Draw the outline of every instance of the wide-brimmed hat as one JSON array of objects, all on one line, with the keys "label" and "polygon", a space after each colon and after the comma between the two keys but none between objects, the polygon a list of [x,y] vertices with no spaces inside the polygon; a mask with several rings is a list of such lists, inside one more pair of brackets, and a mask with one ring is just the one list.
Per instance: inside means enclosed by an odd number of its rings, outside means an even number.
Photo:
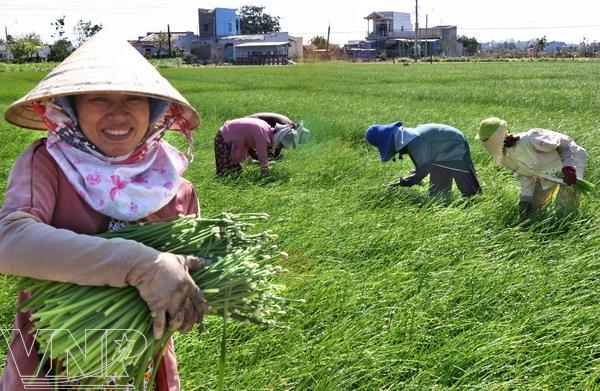
[{"label": "wide-brimmed hat", "polygon": [[26,95],[12,104],[5,112],[5,120],[20,127],[35,129],[47,129],[42,118],[33,111],[34,103],[56,97],[92,93],[121,93],[145,96],[151,98],[167,100],[172,103],[171,108],[180,120],[173,123],[170,129],[197,128],[200,122],[200,115],[179,92],[132,46],[125,40],[117,38],[103,30],[95,35],[71,54],[45,77]]},{"label": "wide-brimmed hat", "polygon": [[499,165],[504,165],[503,160],[503,149],[504,141],[507,131],[507,122],[497,117],[491,117],[482,121],[477,134],[475,138],[479,140],[484,148]]},{"label": "wide-brimmed hat", "polygon": [[271,112],[260,112],[256,113],[246,116],[248,117],[261,119],[268,123],[272,128],[277,124],[290,125],[295,123],[291,119],[284,115],[279,113]]},{"label": "wide-brimmed hat", "polygon": [[384,162],[389,160],[393,157],[392,144],[395,132],[399,130],[403,126],[401,121],[399,121],[394,123],[385,125],[376,124],[369,127],[365,133],[365,140],[370,144],[378,148],[380,153],[381,161]]},{"label": "wide-brimmed hat", "polygon": [[491,117],[481,121],[479,129],[477,134],[475,138],[480,140],[484,142],[491,138],[494,133],[499,129],[502,129],[503,132],[507,129],[507,125],[506,121],[496,117]]}]

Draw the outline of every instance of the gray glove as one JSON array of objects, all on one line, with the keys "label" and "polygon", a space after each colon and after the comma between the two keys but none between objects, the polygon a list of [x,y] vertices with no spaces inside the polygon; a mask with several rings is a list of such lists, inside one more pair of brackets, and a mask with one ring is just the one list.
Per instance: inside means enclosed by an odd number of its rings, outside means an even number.
[{"label": "gray glove", "polygon": [[137,288],[142,298],[148,305],[153,314],[153,331],[155,339],[159,339],[163,336],[167,314],[169,329],[184,332],[189,331],[195,323],[200,323],[208,308],[203,294],[190,276],[189,271],[195,271],[207,265],[207,261],[199,257],[178,255],[169,253],[160,253],[159,257],[153,262],[140,265],[130,273],[129,283]]}]

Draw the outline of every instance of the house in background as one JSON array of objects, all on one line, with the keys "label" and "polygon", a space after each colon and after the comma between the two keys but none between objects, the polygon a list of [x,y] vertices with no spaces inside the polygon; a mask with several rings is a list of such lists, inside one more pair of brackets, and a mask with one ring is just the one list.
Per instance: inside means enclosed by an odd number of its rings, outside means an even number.
[{"label": "house in background", "polygon": [[[409,49],[406,44],[414,40],[415,33],[412,27],[410,14],[405,12],[382,11],[378,12],[373,12],[364,18],[368,22],[366,39],[369,48],[379,53],[384,52],[389,56],[405,56],[409,55]],[[354,58],[358,54],[367,54],[363,48],[357,48],[356,45],[351,44],[347,47]]]},{"label": "house in background", "polygon": [[287,32],[280,32],[269,34],[240,34],[240,24],[236,9],[224,8],[215,8],[214,10],[198,9],[199,35],[188,34],[178,37],[176,45],[183,54],[194,54],[200,61],[217,63],[228,62],[239,64],[287,64],[290,58],[296,60],[301,59],[303,53],[302,37],[290,37]]},{"label": "house in background", "polygon": [[[147,32],[145,36],[139,36],[137,40],[129,40],[128,42],[135,48],[146,58],[168,56],[168,52],[169,48],[164,36],[167,32]],[[171,49],[179,53],[181,52],[181,48],[177,44],[180,37],[193,35],[193,32],[170,32],[171,40]]]},{"label": "house in background", "polygon": [[546,53],[551,54],[556,54],[566,50],[570,45],[564,42],[560,41],[551,41],[546,44],[543,51]]},{"label": "house in background", "polygon": [[288,43],[289,41],[288,54],[290,60],[297,62],[302,61],[304,57],[303,48],[304,48],[303,41],[303,37],[299,37],[288,35]]},{"label": "house in background", "polygon": [[388,57],[409,56],[414,55],[415,38],[417,35],[418,50],[421,56],[432,53],[437,55],[452,56],[463,56],[463,45],[457,41],[457,26],[438,26],[427,28],[420,28],[417,34],[412,26],[410,13],[386,11],[387,12],[374,12],[365,17],[368,22],[368,29],[365,41],[358,42],[368,42],[368,47],[357,46],[356,42],[349,42],[346,46],[348,53],[358,53],[363,56],[367,53],[364,49],[373,49],[379,53],[385,52]]},{"label": "house in background", "polygon": [[7,46],[3,41],[1,44],[0,42],[0,60],[5,60],[9,58],[9,54]]},{"label": "house in background", "polygon": [[45,44],[44,43],[40,49],[39,49],[38,53],[39,58],[43,61],[47,61],[48,58],[50,54],[51,45]]},{"label": "house in background", "polygon": [[414,30],[413,30],[409,13],[399,12],[390,12],[374,12],[364,18],[368,21],[372,28],[368,28],[368,38],[408,38],[412,35],[414,38]]},{"label": "house in background", "polygon": [[[270,34],[240,34],[240,24],[236,9],[230,8],[216,8],[212,10],[204,9],[198,9],[198,36],[192,32],[171,32],[172,49],[181,55],[190,57],[189,62],[198,61],[205,63],[221,63],[226,62],[238,64],[288,64],[290,60],[297,61],[303,58],[303,42],[302,37],[292,37],[286,32],[278,32]],[[168,46],[164,42],[163,32],[149,32],[143,37],[129,41],[141,54],[147,57],[158,57],[164,54],[168,54]]]},{"label": "house in background", "polygon": [[377,50],[373,48],[370,42],[365,40],[353,40],[344,45],[344,50],[350,59],[355,62],[369,62],[375,60],[377,55]]},{"label": "house in background", "polygon": [[283,65],[288,63],[288,51],[289,43],[286,41],[278,41],[272,42],[264,41],[262,42],[255,42],[239,43],[234,46],[234,63],[238,64],[253,65],[263,65],[267,64],[274,65]]},{"label": "house in background", "polygon": [[[38,62],[43,61],[47,61],[50,53],[51,45],[43,44],[39,49],[36,55],[22,60],[29,61],[33,61]],[[13,59],[13,57],[9,47],[4,41],[0,45],[0,61],[4,61]]]},{"label": "house in background", "polygon": [[423,29],[419,29],[418,35],[418,39],[420,43],[420,52],[422,56],[430,54],[435,54],[450,57],[457,57],[465,55],[463,44],[457,41],[457,26],[451,25],[443,25],[441,26],[436,26]]},{"label": "house in background", "polygon": [[290,37],[287,32],[277,32],[270,34],[251,34],[226,37],[219,38],[219,44],[224,46],[224,60],[230,61],[236,64],[259,65],[271,64],[274,65],[282,65],[287,64],[291,55],[294,59],[298,59],[297,52],[298,48],[302,48],[302,37]]}]

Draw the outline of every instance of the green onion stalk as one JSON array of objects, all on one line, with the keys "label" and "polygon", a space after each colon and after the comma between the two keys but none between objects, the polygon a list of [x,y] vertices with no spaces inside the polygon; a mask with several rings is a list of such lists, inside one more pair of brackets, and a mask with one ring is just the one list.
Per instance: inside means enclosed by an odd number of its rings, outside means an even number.
[{"label": "green onion stalk", "polygon": [[[118,288],[102,286],[84,286],[68,283],[22,278],[17,286],[32,296],[17,307],[17,311],[32,311],[33,331],[42,358],[38,371],[50,362],[62,364],[60,368],[53,367],[55,376],[64,376],[82,386],[102,384],[111,376],[115,376],[117,384],[127,384],[133,379],[135,389],[143,389],[145,371],[154,362],[153,374],[148,380],[150,390],[166,345],[173,332],[167,330],[159,341],[153,337],[151,312],[134,287]],[[267,243],[275,237],[270,231],[254,234],[247,233],[253,221],[267,218],[266,214],[224,214],[211,218],[201,218],[182,216],[168,221],[131,224],[118,231],[97,235],[106,238],[123,238],[137,241],[163,252],[199,256],[212,261],[204,268],[190,274],[203,293],[209,305],[208,314],[274,327],[276,317],[285,313],[283,307],[286,301],[280,294],[285,287],[272,283],[273,277],[285,272],[281,267],[270,265],[271,261],[286,254],[278,251],[277,247]]]},{"label": "green onion stalk", "polygon": [[574,185],[576,190],[580,193],[584,195],[588,195],[592,193],[595,189],[595,185],[593,183],[583,179],[577,179],[575,184]]},{"label": "green onion stalk", "polygon": [[[583,179],[577,178],[575,184],[573,185],[576,191],[583,195],[591,195],[595,190],[595,186],[593,183]],[[552,171],[549,179],[564,179],[564,174],[560,171]]]}]

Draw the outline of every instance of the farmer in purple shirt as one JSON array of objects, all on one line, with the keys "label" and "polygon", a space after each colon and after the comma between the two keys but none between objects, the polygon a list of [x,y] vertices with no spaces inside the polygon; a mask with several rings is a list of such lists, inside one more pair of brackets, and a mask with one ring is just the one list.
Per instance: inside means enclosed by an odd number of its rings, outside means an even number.
[{"label": "farmer in purple shirt", "polygon": [[[291,119],[284,115],[279,113],[267,112],[259,112],[246,117],[260,119],[266,122],[273,128],[274,128],[278,125],[292,125],[295,130],[298,126],[302,126],[302,122],[298,123],[293,122]],[[283,154],[281,153],[282,147],[280,146],[274,149],[269,149],[268,156],[270,160],[275,159],[275,160],[283,158]],[[249,154],[251,158],[255,160],[259,160],[255,150],[249,150]]]},{"label": "farmer in purple shirt", "polygon": [[265,121],[260,119],[245,117],[226,121],[217,133],[214,140],[216,172],[219,177],[242,170],[241,163],[249,157],[250,151],[254,150],[261,167],[262,175],[270,175],[270,169],[268,153],[279,148],[295,148],[297,144],[305,142],[309,133],[301,127],[297,130],[292,125],[276,124],[273,128]]}]

